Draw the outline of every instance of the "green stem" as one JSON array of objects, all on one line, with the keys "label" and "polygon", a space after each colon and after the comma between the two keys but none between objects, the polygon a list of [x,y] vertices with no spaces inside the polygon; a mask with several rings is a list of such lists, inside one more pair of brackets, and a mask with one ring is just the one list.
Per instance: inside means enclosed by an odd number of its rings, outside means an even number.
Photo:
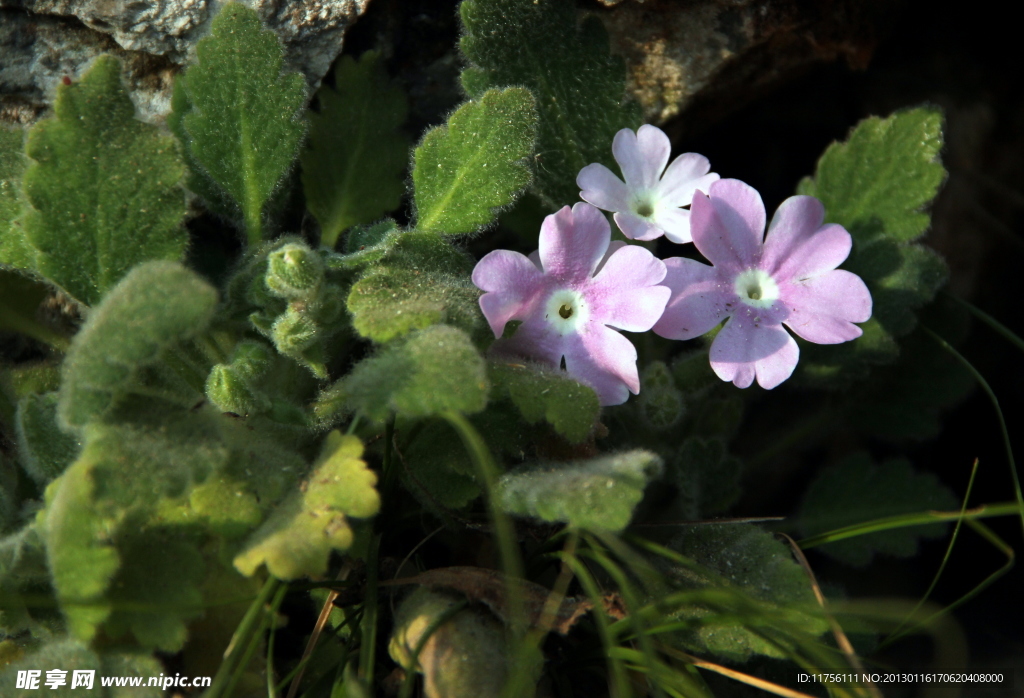
[{"label": "green stem", "polygon": [[46,344],[63,353],[67,352],[70,346],[70,340],[33,319],[29,318],[0,306],[0,327],[15,331]]},{"label": "green stem", "polygon": [[274,593],[280,583],[275,577],[269,577],[254,600],[253,600],[232,637],[224,654],[224,658],[209,688],[202,698],[226,698],[230,695],[227,691],[233,684],[234,672],[239,663],[240,654],[247,652],[252,635],[257,632],[263,618],[264,606]]},{"label": "green stem", "polygon": [[1012,344],[1021,351],[1024,352],[1024,340],[1002,324],[993,317],[967,301],[952,293],[944,292],[945,296],[952,299],[963,306],[972,314],[1010,342]]},{"label": "green stem", "polygon": [[926,326],[921,325],[921,329],[937,342],[970,372],[988,396],[995,410],[999,422],[1014,488],[1023,532],[1024,530],[1024,499],[1014,457],[1007,425],[997,397],[988,383],[972,364],[944,339]]},{"label": "green stem", "polygon": [[373,691],[378,623],[379,601],[378,566],[379,550],[382,536],[378,534],[374,538],[370,546],[367,562],[367,588],[364,604],[363,618],[360,627],[360,633],[361,637],[358,675],[366,688],[368,695],[372,695]]}]

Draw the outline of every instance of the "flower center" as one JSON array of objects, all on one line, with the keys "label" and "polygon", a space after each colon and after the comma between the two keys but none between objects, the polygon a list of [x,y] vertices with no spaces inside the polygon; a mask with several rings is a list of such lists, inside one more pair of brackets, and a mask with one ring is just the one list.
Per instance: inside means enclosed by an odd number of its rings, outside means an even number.
[{"label": "flower center", "polygon": [[734,290],[741,301],[750,306],[761,308],[770,307],[779,297],[779,287],[769,274],[759,269],[748,269],[737,275],[734,284]]},{"label": "flower center", "polygon": [[632,209],[635,214],[643,218],[650,218],[655,212],[655,203],[650,193],[646,192],[641,192],[633,200],[633,204]]},{"label": "flower center", "polygon": [[550,296],[545,306],[545,320],[560,334],[564,335],[578,331],[585,323],[590,312],[583,296],[577,291],[569,289],[558,289]]}]

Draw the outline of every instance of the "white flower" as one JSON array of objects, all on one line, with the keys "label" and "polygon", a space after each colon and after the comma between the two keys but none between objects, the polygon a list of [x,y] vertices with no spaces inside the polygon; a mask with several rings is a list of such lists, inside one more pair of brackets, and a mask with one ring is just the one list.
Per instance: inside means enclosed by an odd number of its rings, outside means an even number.
[{"label": "white flower", "polygon": [[635,133],[630,129],[621,129],[613,139],[613,155],[625,179],[625,183],[604,165],[593,163],[583,168],[577,178],[581,198],[601,209],[614,212],[614,220],[627,239],[650,240],[664,235],[674,243],[691,243],[690,211],[682,208],[690,204],[696,190],[707,191],[711,183],[719,179],[719,174],[709,172],[710,164],[707,158],[695,153],[684,153],[668,164],[671,147],[669,139],[661,129],[651,125],[644,125]]}]

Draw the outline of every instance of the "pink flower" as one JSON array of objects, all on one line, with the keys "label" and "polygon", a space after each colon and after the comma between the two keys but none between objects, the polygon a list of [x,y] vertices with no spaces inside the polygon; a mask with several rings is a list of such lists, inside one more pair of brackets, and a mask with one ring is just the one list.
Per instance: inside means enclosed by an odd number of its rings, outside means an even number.
[{"label": "pink flower", "polygon": [[866,321],[871,316],[872,300],[865,283],[853,273],[835,268],[847,258],[853,242],[849,233],[838,224],[823,225],[824,209],[818,198],[796,195],[781,203],[762,242],[766,213],[758,192],[739,180],[721,180],[711,185],[708,196],[698,192],[692,203],[693,244],[714,266],[683,258],[666,259],[668,270],[664,283],[672,289],[672,298],[653,331],[670,339],[689,340],[710,331],[725,318],[731,318],[714,339],[710,352],[711,366],[719,377],[745,389],[755,379],[768,390],[787,380],[800,358],[798,346],[782,324],[805,340],[821,344],[835,344],[858,338],[863,331],[853,323]]},{"label": "pink flower", "polygon": [[472,282],[486,293],[480,299],[480,306],[496,338],[501,336],[508,321],[522,320],[513,337],[497,340],[491,348],[494,353],[530,358],[558,368],[564,360],[567,373],[596,390],[602,405],[620,404],[640,390],[635,347],[615,329],[636,332],[648,331],[661,315],[671,291],[659,285],[666,273],[665,264],[642,247],[610,242],[610,227],[604,216],[590,204],[580,202],[546,217],[540,231],[539,250],[529,258],[515,251],[497,250],[490,252],[474,267]]},{"label": "pink flower", "polygon": [[616,224],[628,239],[650,240],[664,235],[675,244],[691,242],[690,211],[680,208],[690,204],[695,191],[705,191],[720,175],[709,172],[710,164],[704,156],[694,153],[684,153],[668,164],[671,145],[665,133],[655,126],[644,125],[635,133],[629,129],[622,129],[614,136],[612,151],[625,179],[625,183],[603,165],[594,163],[583,168],[577,178],[581,198],[603,210],[613,211]]}]

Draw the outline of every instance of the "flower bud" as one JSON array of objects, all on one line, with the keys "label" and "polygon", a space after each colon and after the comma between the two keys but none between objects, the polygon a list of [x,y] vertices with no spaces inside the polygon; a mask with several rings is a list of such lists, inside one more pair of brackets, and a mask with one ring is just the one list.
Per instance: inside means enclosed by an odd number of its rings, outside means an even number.
[{"label": "flower bud", "polygon": [[265,283],[272,293],[285,299],[299,299],[308,298],[316,293],[323,281],[324,271],[322,258],[303,244],[289,243],[269,254]]}]

